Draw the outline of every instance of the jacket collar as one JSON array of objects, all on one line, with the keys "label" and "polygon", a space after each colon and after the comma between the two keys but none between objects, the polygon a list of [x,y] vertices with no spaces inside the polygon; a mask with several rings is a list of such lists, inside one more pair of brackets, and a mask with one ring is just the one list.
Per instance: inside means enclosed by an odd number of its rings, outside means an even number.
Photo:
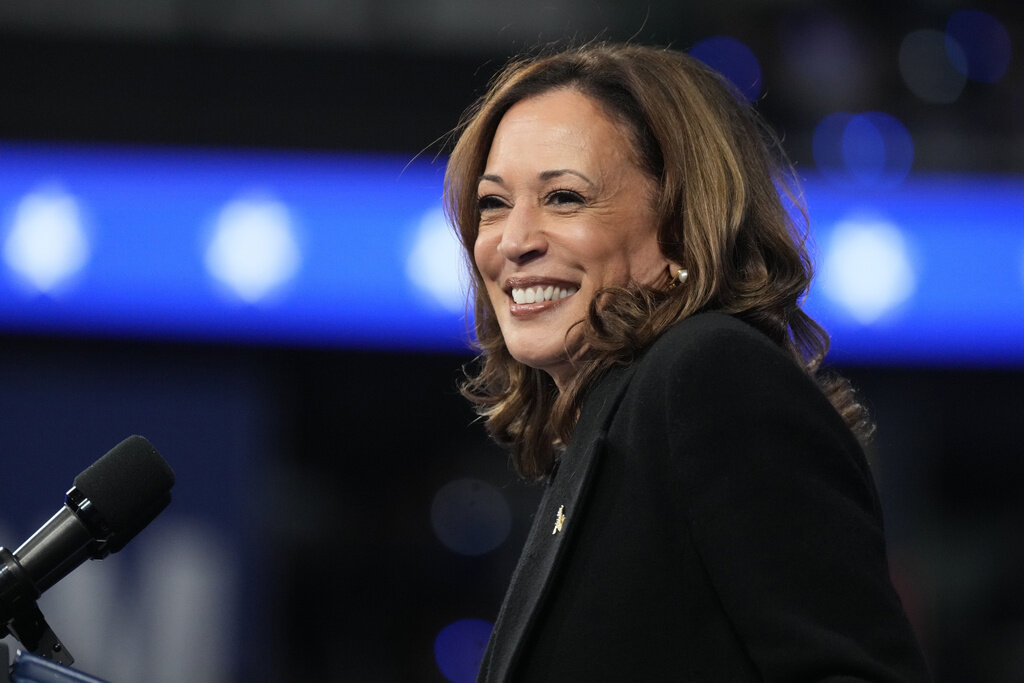
[{"label": "jacket collar", "polygon": [[584,508],[588,491],[601,453],[608,425],[636,367],[633,363],[628,367],[617,366],[600,379],[585,399],[580,418],[568,447],[559,460],[546,486],[525,545],[513,575],[481,665],[478,681],[504,681],[509,679],[523,651],[525,643],[550,588],[554,574],[574,532],[584,521]]}]

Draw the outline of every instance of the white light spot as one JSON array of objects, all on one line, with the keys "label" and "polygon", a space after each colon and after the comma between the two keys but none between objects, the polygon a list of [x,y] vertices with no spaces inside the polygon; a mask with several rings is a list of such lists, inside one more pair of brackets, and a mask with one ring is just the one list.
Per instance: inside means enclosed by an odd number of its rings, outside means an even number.
[{"label": "white light spot", "polygon": [[427,295],[433,301],[452,313],[464,313],[467,287],[462,248],[453,230],[448,224],[442,209],[436,208],[427,212],[420,221],[414,237],[414,242],[406,261],[406,275],[412,284]]},{"label": "white light spot", "polygon": [[80,207],[75,197],[58,189],[48,189],[27,194],[17,205],[10,230],[4,243],[3,254],[7,266],[38,292],[51,293],[84,267],[90,257],[90,246],[83,227]]},{"label": "white light spot", "polygon": [[211,275],[230,289],[239,298],[250,303],[257,302],[294,277],[300,266],[301,254],[295,237],[293,224],[288,209],[283,203],[268,199],[239,199],[226,204],[217,217],[213,234],[205,252],[205,263]]},{"label": "white light spot", "polygon": [[511,530],[511,513],[505,498],[497,488],[481,480],[466,478],[449,482],[436,493],[431,506],[431,521],[435,533],[444,545],[455,552],[466,555],[480,555],[494,549],[506,540]]},{"label": "white light spot", "polygon": [[871,324],[909,298],[915,289],[915,276],[904,237],[898,227],[888,221],[877,219],[848,219],[837,224],[830,238],[820,275],[823,293],[862,324]]}]

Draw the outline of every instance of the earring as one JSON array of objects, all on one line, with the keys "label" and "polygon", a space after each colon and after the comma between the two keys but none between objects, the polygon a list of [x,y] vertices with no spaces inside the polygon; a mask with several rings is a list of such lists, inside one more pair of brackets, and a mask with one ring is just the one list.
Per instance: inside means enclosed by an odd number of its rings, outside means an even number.
[{"label": "earring", "polygon": [[674,288],[679,285],[685,283],[688,277],[688,271],[673,264],[669,264],[668,268],[671,281],[669,287]]}]

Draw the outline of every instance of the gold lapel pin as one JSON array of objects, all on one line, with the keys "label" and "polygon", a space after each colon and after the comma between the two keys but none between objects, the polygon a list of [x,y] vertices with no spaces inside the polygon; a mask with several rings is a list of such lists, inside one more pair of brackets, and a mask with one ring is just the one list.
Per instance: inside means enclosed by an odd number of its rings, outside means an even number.
[{"label": "gold lapel pin", "polygon": [[564,513],[564,505],[560,505],[556,515],[556,520],[552,534],[553,535],[561,531],[566,520],[566,516]]}]

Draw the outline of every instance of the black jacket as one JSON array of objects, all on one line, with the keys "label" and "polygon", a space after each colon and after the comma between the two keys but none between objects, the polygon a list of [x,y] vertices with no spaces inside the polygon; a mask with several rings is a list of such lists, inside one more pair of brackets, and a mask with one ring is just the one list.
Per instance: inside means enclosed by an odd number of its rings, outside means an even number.
[{"label": "black jacket", "polygon": [[614,370],[589,393],[571,443],[548,483],[481,665],[479,681],[810,681],[815,680],[926,681],[929,675],[889,576],[879,502],[861,447],[813,381],[767,337],[731,317],[711,312],[686,319],[661,337],[631,366]]}]

